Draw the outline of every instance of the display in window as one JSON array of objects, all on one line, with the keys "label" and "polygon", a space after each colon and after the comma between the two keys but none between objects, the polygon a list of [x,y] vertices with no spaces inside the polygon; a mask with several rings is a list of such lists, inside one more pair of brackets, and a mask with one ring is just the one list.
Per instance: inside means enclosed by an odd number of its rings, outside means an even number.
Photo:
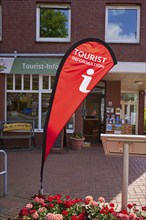
[{"label": "display in window", "polygon": [[38,94],[26,93],[7,93],[7,120],[17,121],[20,120],[31,120],[31,119],[36,121],[36,125],[37,125],[38,115]]},{"label": "display in window", "polygon": [[114,108],[112,107],[107,107],[106,110],[107,113],[114,113]]}]

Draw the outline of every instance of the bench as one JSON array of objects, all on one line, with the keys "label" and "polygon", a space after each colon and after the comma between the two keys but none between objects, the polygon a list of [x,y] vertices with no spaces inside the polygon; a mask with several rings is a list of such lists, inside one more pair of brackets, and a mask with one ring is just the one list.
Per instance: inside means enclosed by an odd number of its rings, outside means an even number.
[{"label": "bench", "polygon": [[33,146],[35,146],[34,134],[34,130],[35,122],[33,121],[0,121],[0,144],[4,146],[4,140],[13,139],[28,139],[29,141],[29,149],[30,151],[33,147],[32,146],[32,140],[33,142]]}]

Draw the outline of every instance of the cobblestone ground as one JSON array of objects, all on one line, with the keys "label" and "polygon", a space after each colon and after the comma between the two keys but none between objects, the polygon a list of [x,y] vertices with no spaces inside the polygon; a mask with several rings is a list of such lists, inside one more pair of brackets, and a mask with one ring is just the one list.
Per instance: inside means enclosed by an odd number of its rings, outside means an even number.
[{"label": "cobblestone ground", "polygon": [[[69,150],[69,153],[65,150],[61,153],[51,153],[46,160],[44,170],[44,182],[43,186],[44,190],[44,194],[54,194],[58,193],[83,198],[88,195],[92,195],[96,199],[102,195],[108,203],[111,201],[117,203],[121,206],[122,182],[122,157],[106,157],[101,144],[97,144],[95,147],[85,148],[79,151]],[[0,175],[1,186],[0,205],[0,219],[3,220],[16,216],[21,208],[31,201],[31,196],[38,194],[38,190],[40,189],[40,178],[41,156],[41,149],[36,149],[32,151],[22,150],[7,150],[8,162],[8,196],[2,196],[3,188],[3,179]],[[146,159],[144,158],[130,157],[129,166],[129,176],[128,199],[128,203],[134,202],[139,206],[146,205]]]}]

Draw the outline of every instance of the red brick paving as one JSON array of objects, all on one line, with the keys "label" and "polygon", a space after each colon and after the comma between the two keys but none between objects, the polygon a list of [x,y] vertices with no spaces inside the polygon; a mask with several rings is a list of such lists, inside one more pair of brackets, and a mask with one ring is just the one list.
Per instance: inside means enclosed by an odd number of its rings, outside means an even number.
[{"label": "red brick paving", "polygon": [[[122,157],[108,157],[104,155],[103,149],[101,144],[97,144],[97,146],[89,148],[85,148],[80,151],[69,150],[69,152],[64,151],[63,153],[51,153],[46,160],[44,170],[44,194],[54,194],[59,193],[83,198],[88,195],[92,195],[96,200],[99,196],[103,196],[107,202],[112,201],[118,203],[120,208],[121,202],[122,176]],[[8,195],[4,197],[0,194],[0,219],[3,220],[16,216],[21,208],[31,201],[30,197],[38,193],[40,186],[40,176],[41,154],[41,150],[37,149],[32,151],[22,150],[7,150],[8,162]],[[129,164],[129,176],[128,199],[128,203],[134,202],[140,206],[142,205],[146,205],[146,159],[142,158],[130,157]],[[0,176],[1,186],[2,191],[2,176]]]}]

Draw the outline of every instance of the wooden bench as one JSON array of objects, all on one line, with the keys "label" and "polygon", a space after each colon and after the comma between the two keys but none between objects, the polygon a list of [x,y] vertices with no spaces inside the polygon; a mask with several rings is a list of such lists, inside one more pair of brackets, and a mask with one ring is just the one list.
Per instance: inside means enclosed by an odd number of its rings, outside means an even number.
[{"label": "wooden bench", "polygon": [[[34,134],[34,128],[35,124],[34,121],[0,121],[0,142],[3,146],[4,148],[4,141],[2,140],[15,139],[29,139],[29,149],[30,151],[35,145]],[[32,140],[33,142],[33,147],[32,146]]]}]

